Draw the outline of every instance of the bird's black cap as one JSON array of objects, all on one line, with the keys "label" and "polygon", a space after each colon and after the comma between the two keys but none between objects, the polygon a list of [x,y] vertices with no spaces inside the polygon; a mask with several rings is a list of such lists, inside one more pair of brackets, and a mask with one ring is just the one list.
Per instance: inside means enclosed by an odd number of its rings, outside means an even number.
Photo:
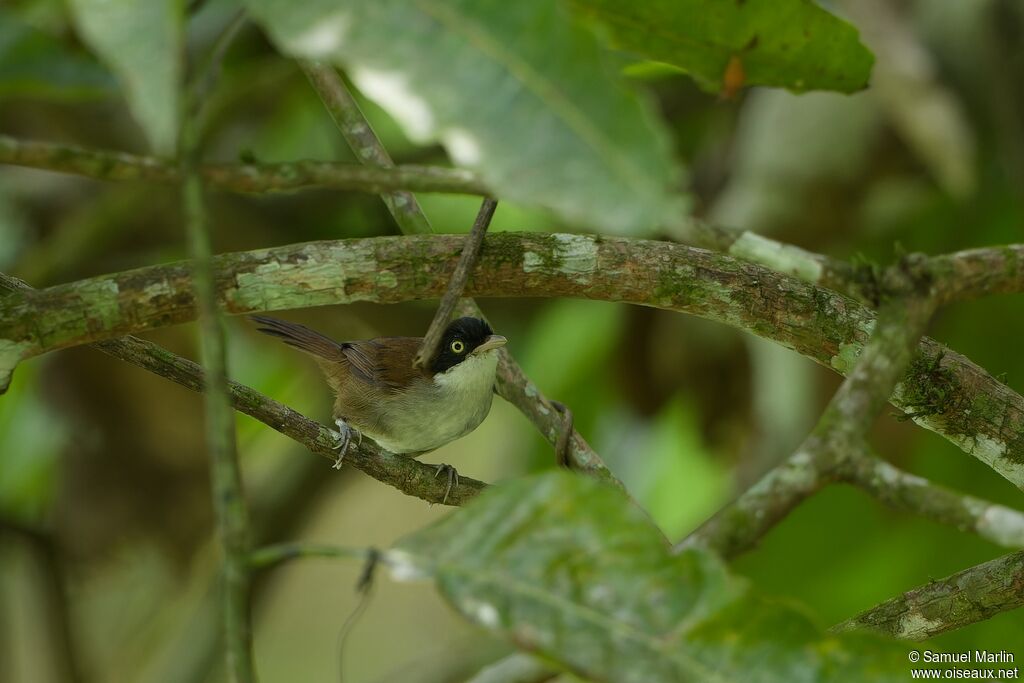
[{"label": "bird's black cap", "polygon": [[463,317],[451,322],[445,330],[440,342],[437,355],[430,366],[433,373],[444,372],[461,362],[476,348],[486,341],[494,332],[487,322],[481,319],[470,317]]}]

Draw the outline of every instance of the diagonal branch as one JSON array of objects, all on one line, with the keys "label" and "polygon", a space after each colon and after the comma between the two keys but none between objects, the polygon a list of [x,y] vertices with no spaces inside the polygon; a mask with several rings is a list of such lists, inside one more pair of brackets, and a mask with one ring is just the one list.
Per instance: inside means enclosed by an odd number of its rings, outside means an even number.
[{"label": "diagonal branch", "polygon": [[866,449],[844,462],[836,473],[838,480],[858,487],[892,508],[917,514],[939,523],[952,526],[962,531],[972,532],[993,543],[1011,548],[1024,548],[1024,513],[1010,508],[946,489],[918,476],[902,471]]},{"label": "diagonal branch", "polygon": [[[466,287],[470,296],[577,297],[637,304],[694,314],[759,334],[843,374],[848,373],[875,325],[872,312],[852,300],[755,265],[678,244],[621,238],[529,233],[495,233],[486,237],[476,270]],[[215,256],[220,304],[232,314],[364,301],[391,303],[440,296],[462,246],[462,236],[436,235],[317,242]],[[154,266],[0,298],[0,378],[21,360],[51,350],[192,320],[195,312],[187,266],[179,263]],[[889,401],[914,415],[914,422],[942,435],[1024,489],[1024,398],[965,358],[927,337]],[[499,378],[499,393],[513,404],[528,407],[530,416],[553,445],[557,441],[563,421],[550,402],[540,402],[533,387],[521,377]],[[574,460],[579,460],[579,435],[571,439]]]},{"label": "diagonal branch", "polygon": [[446,289],[414,360],[414,367],[423,367],[428,361],[436,356],[442,336],[464,291],[467,280],[477,261],[484,237],[497,207],[497,201],[487,196],[482,203],[470,232],[466,237],[464,246]]},{"label": "diagonal branch", "polygon": [[[300,66],[351,149],[365,168],[391,169],[395,166],[390,156],[376,135],[340,76],[330,65],[312,61],[299,61]],[[381,197],[403,234],[430,234],[432,230],[429,222],[413,193],[409,189],[390,192],[382,192]]]},{"label": "diagonal branch", "polygon": [[867,431],[884,406],[907,368],[935,308],[935,301],[928,293],[930,275],[908,262],[890,270],[888,290],[894,294],[883,305],[871,336],[851,371],[830,402],[813,430],[792,456],[676,546],[676,550],[694,546],[706,546],[727,557],[733,557],[749,549],[796,506],[836,477],[836,471],[845,462],[860,456]]},{"label": "diagonal branch", "polygon": [[990,618],[996,614],[1024,606],[1024,551],[1019,551],[964,570],[938,581],[933,581],[880,604],[834,627],[832,631],[841,632],[864,629],[907,640],[922,640]]},{"label": "diagonal branch", "polygon": [[[344,461],[368,475],[405,493],[432,503],[443,503],[447,487],[436,475],[436,467],[409,458],[392,454],[376,446],[368,439],[357,447],[350,447]],[[231,381],[227,388],[234,409],[252,417],[300,443],[312,452],[333,462],[337,457],[332,430],[306,417],[294,410],[242,384]],[[201,392],[204,387],[204,376],[199,366],[150,342],[132,337],[96,343],[98,348],[108,354],[164,377],[194,391]],[[446,504],[462,505],[487,486],[483,482],[460,475],[459,485],[451,490]]]}]

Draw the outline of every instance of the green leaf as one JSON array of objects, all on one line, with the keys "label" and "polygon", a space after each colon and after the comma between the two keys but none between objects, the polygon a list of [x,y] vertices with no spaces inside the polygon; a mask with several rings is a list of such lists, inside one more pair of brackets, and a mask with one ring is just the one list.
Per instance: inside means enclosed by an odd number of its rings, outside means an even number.
[{"label": "green leaf", "polygon": [[181,0],[69,0],[80,35],[89,46],[113,71],[121,82],[130,108],[137,122],[142,126],[153,149],[161,154],[173,153],[177,134],[179,111],[179,86],[182,75],[181,52],[183,37],[183,12]]},{"label": "green leaf", "polygon": [[478,624],[589,679],[620,683],[699,682],[901,681],[906,678],[905,647],[867,636],[826,636],[799,610],[754,596],[744,581],[731,576],[720,560],[710,552],[693,550],[672,556],[663,537],[644,514],[620,492],[597,481],[562,472],[551,472],[492,487],[464,508],[403,541],[387,556],[398,578],[429,575],[456,609]]},{"label": "green leaf", "polygon": [[542,0],[381,0],[374,2],[327,0],[294,3],[289,0],[245,0],[248,7],[281,50],[290,55],[328,60],[345,67],[358,87],[396,119],[415,142],[441,141],[457,164],[476,170],[499,197],[549,208],[568,221],[603,231],[628,232],[652,230],[679,208],[671,189],[678,184],[679,171],[669,152],[668,135],[647,106],[626,85],[613,60],[590,31],[578,24],[560,3]]},{"label": "green leaf", "polygon": [[108,72],[88,55],[75,52],[50,35],[23,22],[12,12],[0,9],[0,97],[9,96],[72,101],[106,96],[113,90],[113,81]]},{"label": "green leaf", "polygon": [[817,89],[853,92],[866,87],[874,57],[860,42],[855,28],[808,0],[647,0],[643,2],[621,2],[617,0],[571,0],[574,7],[606,26],[615,45],[644,57],[676,66],[691,74],[701,87],[711,92],[718,92],[723,88],[728,65],[735,56],[741,65],[742,84],[781,87],[798,92]]}]

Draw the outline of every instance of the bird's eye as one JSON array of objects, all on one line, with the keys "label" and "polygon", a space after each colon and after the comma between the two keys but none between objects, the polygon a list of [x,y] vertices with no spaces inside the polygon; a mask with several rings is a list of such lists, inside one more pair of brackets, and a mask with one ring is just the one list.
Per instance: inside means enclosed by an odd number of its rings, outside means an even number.
[{"label": "bird's eye", "polygon": [[451,343],[450,347],[453,352],[457,354],[461,354],[464,351],[465,347],[464,343],[460,340],[456,340]]}]

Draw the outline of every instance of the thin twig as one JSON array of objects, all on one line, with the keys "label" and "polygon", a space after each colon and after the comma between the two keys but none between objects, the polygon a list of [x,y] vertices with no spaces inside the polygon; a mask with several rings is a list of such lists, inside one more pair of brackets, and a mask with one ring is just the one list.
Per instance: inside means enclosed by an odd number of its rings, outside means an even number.
[{"label": "thin twig", "polygon": [[238,9],[219,34],[204,60],[198,67],[192,81],[190,110],[186,115],[197,116],[199,107],[206,101],[208,96],[214,89],[220,76],[223,62],[228,50],[241,29],[245,24],[247,19],[245,9]]},{"label": "thin twig", "polygon": [[960,530],[975,533],[985,539],[1008,548],[1024,548],[1024,513],[1010,508],[949,490],[925,479],[901,470],[866,449],[843,463],[837,472],[838,480],[858,487],[892,508],[918,514],[935,522],[952,526]]},{"label": "thin twig", "polygon": [[227,667],[230,679],[236,683],[251,683],[256,680],[252,652],[249,553],[249,521],[237,451],[234,416],[228,393],[226,346],[214,276],[214,269],[200,177],[195,169],[198,135],[193,116],[185,116],[181,131],[181,175],[183,179],[183,205],[188,251],[192,260],[194,289],[197,302],[202,361],[206,371],[206,382],[204,394],[207,444],[209,453],[213,500],[220,540],[224,552],[223,569]]},{"label": "thin twig", "polygon": [[[204,163],[199,169],[206,187],[218,190],[252,194],[288,192],[311,188],[324,188],[371,193],[410,191],[486,195],[487,189],[474,174],[466,170],[427,166],[400,166],[392,168],[380,168],[347,163],[302,160],[283,163],[236,164]],[[172,162],[156,157],[52,143],[23,140],[0,134],[0,163],[73,174],[104,181],[143,181],[165,183],[180,183],[179,171]]]},{"label": "thin twig", "polygon": [[483,200],[471,230],[465,239],[465,243],[444,295],[413,362],[413,367],[424,367],[437,353],[442,336],[462,295],[469,277],[478,260],[483,240],[497,206],[497,201],[488,197]]},{"label": "thin twig", "polygon": [[946,632],[988,619],[997,614],[1024,606],[1024,551],[1019,551],[964,570],[943,579],[930,582],[880,604],[832,628],[835,633],[856,630],[870,630],[903,640],[924,640]]},{"label": "thin twig", "polygon": [[[353,152],[365,167],[394,168],[394,162],[376,135],[337,71],[332,66],[318,62],[302,60],[299,64],[305,74]],[[432,230],[429,222],[413,193],[407,190],[398,190],[391,192],[382,192],[381,197],[403,234],[430,234]]]},{"label": "thin twig", "polygon": [[357,548],[313,543],[289,542],[267,546],[253,550],[249,555],[250,567],[255,570],[262,570],[293,559],[304,558],[334,558],[367,560],[371,555],[372,550],[368,548]]}]

